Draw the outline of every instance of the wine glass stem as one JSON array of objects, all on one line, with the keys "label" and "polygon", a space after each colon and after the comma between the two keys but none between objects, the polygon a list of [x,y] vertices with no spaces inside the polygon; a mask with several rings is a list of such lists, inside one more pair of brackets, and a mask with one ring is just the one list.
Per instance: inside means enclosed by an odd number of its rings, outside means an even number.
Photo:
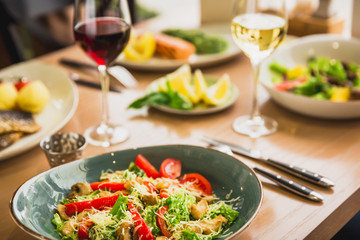
[{"label": "wine glass stem", "polygon": [[251,62],[253,69],[254,72],[253,77],[254,78],[253,83],[253,95],[252,104],[252,108],[250,116],[250,120],[252,120],[256,117],[260,116],[258,101],[258,95],[259,81],[258,77],[259,75],[260,65],[260,61],[255,60],[251,60]]},{"label": "wine glass stem", "polygon": [[108,102],[109,82],[109,77],[107,73],[107,69],[106,65],[99,65],[98,68],[98,70],[100,74],[101,81],[102,97],[102,124],[108,126],[109,122],[109,106]]}]

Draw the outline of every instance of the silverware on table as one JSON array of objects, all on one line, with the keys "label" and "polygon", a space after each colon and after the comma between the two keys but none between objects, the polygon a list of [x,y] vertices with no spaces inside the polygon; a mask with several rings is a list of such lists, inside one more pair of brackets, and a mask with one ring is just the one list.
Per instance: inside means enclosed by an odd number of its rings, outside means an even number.
[{"label": "silverware on table", "polygon": [[[96,82],[93,82],[89,80],[85,80],[80,78],[78,74],[74,73],[70,73],[69,75],[72,80],[76,83],[80,85],[102,90],[101,89],[101,84]],[[119,87],[114,86],[110,85],[109,88],[110,91],[117,92],[121,92],[121,88]]]},{"label": "silverware on table", "polygon": [[329,188],[335,186],[334,182],[327,178],[317,173],[289,164],[277,161],[266,157],[262,155],[260,151],[256,150],[248,149],[244,147],[224,141],[212,139],[208,137],[203,137],[201,139],[211,144],[215,145],[219,144],[226,145],[235,153],[252,158],[252,159],[259,160],[265,163],[284,171],[288,173],[301,178],[305,180],[316,184],[320,186]]},{"label": "silverware on table", "polygon": [[[266,170],[258,168],[259,167],[253,167],[254,171],[269,179],[280,186],[300,196],[304,197],[313,201],[321,202],[325,199],[324,198],[321,194],[310,188],[306,186],[289,179],[286,178],[278,174],[276,174]],[[230,155],[233,156],[233,152],[229,146],[218,143],[219,144],[212,144],[213,146],[212,148]]]},{"label": "silverware on table", "polygon": [[[124,87],[128,88],[132,88],[137,86],[137,81],[129,71],[125,68],[121,66],[116,65],[114,66],[108,67],[108,73],[121,83]],[[88,69],[97,70],[97,66],[95,65],[85,63],[70,59],[64,58],[63,58],[58,61],[62,64],[73,68],[80,69]]]}]

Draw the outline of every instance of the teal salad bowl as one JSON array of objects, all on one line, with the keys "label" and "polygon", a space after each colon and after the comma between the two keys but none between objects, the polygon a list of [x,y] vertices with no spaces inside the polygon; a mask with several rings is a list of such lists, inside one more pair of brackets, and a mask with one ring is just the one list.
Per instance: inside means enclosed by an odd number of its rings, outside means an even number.
[{"label": "teal salad bowl", "polygon": [[240,234],[253,220],[259,211],[263,196],[262,185],[252,169],[237,159],[233,157],[215,150],[196,146],[184,145],[164,145],[131,149],[114,152],[72,162],[53,168],[32,178],[19,187],[10,202],[10,210],[12,217],[18,226],[30,235],[39,239],[61,239],[54,230],[55,228],[51,221],[58,203],[67,196],[72,185],[78,182],[97,182],[102,172],[109,169],[116,170],[123,170],[128,168],[130,162],[135,161],[137,155],[142,153],[158,170],[162,161],[167,158],[175,158],[182,161],[182,175],[186,173],[200,173],[211,182],[213,191],[220,199],[237,198],[233,208],[239,212],[239,216],[224,236],[220,236],[216,239],[230,239]]}]

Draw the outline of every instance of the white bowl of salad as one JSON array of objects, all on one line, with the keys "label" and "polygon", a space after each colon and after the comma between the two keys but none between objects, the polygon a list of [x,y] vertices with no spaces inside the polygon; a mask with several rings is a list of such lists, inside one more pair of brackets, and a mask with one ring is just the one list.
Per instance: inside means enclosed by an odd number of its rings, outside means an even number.
[{"label": "white bowl of salad", "polygon": [[338,35],[319,34],[300,38],[293,41],[281,47],[265,60],[261,67],[260,76],[260,81],[269,93],[274,101],[280,105],[288,109],[298,113],[313,117],[327,119],[351,119],[360,117],[360,40],[354,39],[346,39]]},{"label": "white bowl of salad", "polygon": [[239,160],[218,151],[201,147],[186,145],[165,145],[130,149],[106,154],[72,162],[51,169],[29,180],[18,189],[11,201],[11,215],[20,228],[38,239],[106,239],[110,240],[125,239],[140,239],[144,240],[161,239],[230,239],[241,233],[252,221],[259,211],[263,196],[261,183],[252,170]]}]

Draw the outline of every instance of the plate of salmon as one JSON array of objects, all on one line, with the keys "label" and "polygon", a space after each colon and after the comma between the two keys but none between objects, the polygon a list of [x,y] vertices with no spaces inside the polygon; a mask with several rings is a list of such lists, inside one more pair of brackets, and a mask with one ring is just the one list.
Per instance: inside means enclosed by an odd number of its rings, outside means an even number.
[{"label": "plate of salmon", "polygon": [[240,54],[240,50],[233,41],[229,27],[222,24],[208,24],[196,29],[186,29],[172,28],[164,29],[160,32],[134,31],[126,48],[115,62],[129,69],[149,71],[167,71],[174,70],[184,64],[188,64],[192,67],[203,67],[215,65],[232,59]]},{"label": "plate of salmon", "polygon": [[[75,111],[78,103],[78,90],[65,73],[56,67],[42,63],[38,61],[29,61],[22,63],[16,64],[0,70],[0,92],[2,91],[0,99],[0,161],[4,160],[22,153],[38,145],[42,138],[55,132],[62,128],[70,119]],[[14,83],[14,79],[28,79],[24,81],[17,80]]]}]

